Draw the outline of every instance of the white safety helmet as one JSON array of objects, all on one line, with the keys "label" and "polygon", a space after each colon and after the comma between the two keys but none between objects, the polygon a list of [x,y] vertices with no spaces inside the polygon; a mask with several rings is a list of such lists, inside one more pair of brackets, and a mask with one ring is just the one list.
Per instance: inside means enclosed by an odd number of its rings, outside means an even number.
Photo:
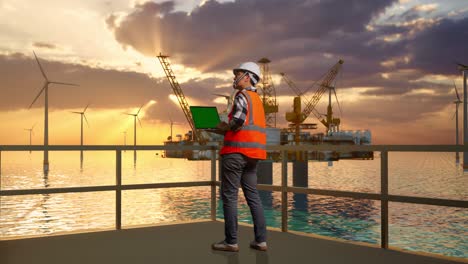
[{"label": "white safety helmet", "polygon": [[254,75],[253,77],[255,78],[254,82],[257,83],[260,79],[260,68],[256,63],[252,62],[243,62],[245,63],[241,63],[238,67],[233,69],[234,75],[236,71],[245,71]]}]

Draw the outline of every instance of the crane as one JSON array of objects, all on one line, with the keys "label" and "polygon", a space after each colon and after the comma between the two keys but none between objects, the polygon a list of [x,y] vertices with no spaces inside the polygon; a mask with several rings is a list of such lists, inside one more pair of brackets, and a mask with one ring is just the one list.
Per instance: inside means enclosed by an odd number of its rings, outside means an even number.
[{"label": "crane", "polygon": [[312,112],[320,121],[320,122],[326,126],[328,131],[335,127],[339,126],[340,122],[340,118],[333,118],[332,113],[333,115],[331,103],[328,104],[326,119],[321,119],[320,115],[315,108],[324,93],[328,88],[329,92],[329,101],[331,101],[331,90],[335,91],[331,84],[337,75],[344,61],[340,59],[325,75],[321,81],[318,90],[313,95],[311,100],[307,100],[304,110],[301,111],[301,96],[306,92],[301,92],[292,81],[287,78],[282,74],[283,78],[298,96],[294,98],[293,112],[286,112],[286,120],[292,123],[295,128],[295,138],[296,144],[299,144],[300,138],[300,129],[301,125],[308,117]]},{"label": "crane", "polygon": [[198,141],[200,144],[204,144],[206,141],[199,130],[195,127],[191,112],[190,111],[189,105],[179,84],[177,81],[173,71],[172,70],[169,60],[168,61],[169,56],[160,54],[157,57],[159,60],[165,73],[182,109],[189,124],[193,132],[193,137],[194,141]]}]

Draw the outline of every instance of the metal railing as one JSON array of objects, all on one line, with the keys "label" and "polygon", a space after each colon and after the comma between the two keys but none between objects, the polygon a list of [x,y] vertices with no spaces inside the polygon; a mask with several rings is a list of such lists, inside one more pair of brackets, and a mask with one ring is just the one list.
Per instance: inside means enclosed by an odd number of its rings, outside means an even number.
[{"label": "metal railing", "polygon": [[[464,208],[468,208],[468,201],[396,195],[388,194],[388,152],[468,152],[468,147],[451,145],[394,145],[354,146],[306,145],[296,146],[284,145],[282,146],[267,146],[267,151],[281,152],[281,185],[272,185],[258,184],[258,190],[281,192],[281,228],[282,232],[288,232],[288,216],[287,197],[288,193],[297,193],[308,194],[376,200],[381,202],[381,248],[388,248],[389,244],[388,231],[389,218],[388,207],[388,202],[410,203]],[[115,226],[118,230],[122,228],[121,195],[123,190],[151,189],[185,187],[211,186],[211,211],[210,216],[211,220],[216,221],[216,186],[220,186],[220,182],[216,180],[216,156],[218,147],[214,146],[135,146],[106,146],[102,145],[94,146],[55,145],[46,147],[48,151],[116,151],[116,185],[58,188],[9,190],[2,190],[0,185],[0,197],[5,196],[40,194],[87,192],[116,191],[116,213]],[[288,186],[288,152],[299,151],[323,151],[330,150],[339,152],[356,151],[371,151],[380,152],[381,166],[381,182],[380,193],[370,193],[295,187]],[[201,181],[166,183],[136,184],[122,185],[122,150],[181,150],[185,151],[202,150],[211,151],[211,181]],[[5,151],[45,151],[45,146],[37,146],[9,145],[0,147],[0,178],[1,176],[1,153]]]}]

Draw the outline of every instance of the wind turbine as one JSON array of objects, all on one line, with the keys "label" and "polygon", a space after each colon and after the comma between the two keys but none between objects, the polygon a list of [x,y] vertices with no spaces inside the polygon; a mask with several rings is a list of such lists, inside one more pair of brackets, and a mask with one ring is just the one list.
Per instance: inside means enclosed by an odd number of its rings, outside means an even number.
[{"label": "wind turbine", "polygon": [[[29,144],[31,148],[32,142],[32,134],[34,134],[33,132],[34,126],[37,124],[35,124],[29,129],[25,129],[23,130],[29,131],[29,142],[31,144]],[[31,154],[31,149],[30,152]]]},{"label": "wind turbine", "polygon": [[[456,123],[456,145],[459,145],[459,137],[458,118],[458,110],[459,106],[463,101],[460,100],[459,94],[456,87],[455,80],[454,82],[454,86],[457,98],[457,100],[453,102],[456,106],[456,110],[454,115]],[[459,164],[459,153],[457,150],[456,155],[456,163]],[[453,120],[453,117],[452,118]]]},{"label": "wind turbine", "polygon": [[[88,127],[89,127],[89,124],[85,114],[86,111],[89,106],[89,102],[88,104],[83,111],[84,112],[76,112],[72,111],[71,113],[80,114],[81,116],[81,133],[80,146],[83,147],[83,119],[85,120]],[[83,161],[83,150],[81,150],[80,153],[80,158],[81,164]]]},{"label": "wind turbine", "polygon": [[44,109],[45,109],[44,120],[44,155],[43,168],[45,174],[49,171],[48,148],[48,88],[49,84],[57,84],[74,86],[78,86],[80,85],[70,83],[58,82],[54,81],[50,81],[46,75],[34,51],[33,52],[36,60],[42,75],[43,76],[45,80],[41,90],[39,92],[29,107],[29,110],[42,93],[44,91],[45,104]]},{"label": "wind turbine", "polygon": [[137,118],[140,125],[140,127],[142,127],[141,122],[138,116],[143,106],[143,104],[139,109],[136,114],[132,114],[126,113],[126,114],[134,117],[134,148],[135,146],[134,153],[134,165],[136,162],[136,122]]}]

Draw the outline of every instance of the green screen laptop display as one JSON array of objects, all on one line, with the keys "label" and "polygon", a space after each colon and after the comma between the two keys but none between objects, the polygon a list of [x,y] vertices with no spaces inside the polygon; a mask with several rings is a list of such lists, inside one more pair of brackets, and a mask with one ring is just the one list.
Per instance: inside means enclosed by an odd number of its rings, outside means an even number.
[{"label": "green screen laptop display", "polygon": [[220,122],[220,118],[216,107],[212,106],[190,106],[190,109],[194,123],[196,129],[215,129],[219,122]]}]

